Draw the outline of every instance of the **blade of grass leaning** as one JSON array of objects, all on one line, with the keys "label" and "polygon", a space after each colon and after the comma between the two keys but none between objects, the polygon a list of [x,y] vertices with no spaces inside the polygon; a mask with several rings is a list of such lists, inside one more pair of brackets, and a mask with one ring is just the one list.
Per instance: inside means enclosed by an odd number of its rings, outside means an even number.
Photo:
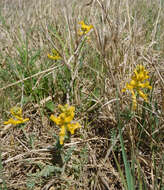
[{"label": "blade of grass leaning", "polygon": [[[122,152],[123,160],[125,166],[125,170],[126,178],[127,182],[128,190],[132,190],[136,189],[134,187],[133,177],[131,173],[131,169],[129,163],[127,159],[127,157],[124,144],[122,135],[122,131],[121,129],[122,125],[120,119],[120,112],[119,107],[119,103],[117,100],[117,114],[118,124],[119,132],[121,147]],[[118,89],[116,93],[117,98],[118,100]]]},{"label": "blade of grass leaning", "polygon": [[138,186],[139,190],[140,190],[144,189],[141,187],[143,187],[142,176],[140,164],[138,160],[136,160],[137,167],[137,171],[138,175],[137,177],[139,182],[138,181],[139,185]]},{"label": "blade of grass leaning", "polygon": [[121,131],[121,127],[119,123],[119,129],[120,139],[122,154],[125,167],[125,170],[128,187],[128,190],[133,190],[135,189],[134,186],[133,178],[131,173],[131,169],[129,163],[127,159],[127,156],[125,151],[125,147],[123,141],[122,133]]},{"label": "blade of grass leaning", "polygon": [[119,164],[114,152],[112,151],[114,158],[115,161],[118,169],[118,171],[120,175],[122,183],[123,184],[125,189],[128,190],[127,184],[125,178],[121,169],[120,164]]}]

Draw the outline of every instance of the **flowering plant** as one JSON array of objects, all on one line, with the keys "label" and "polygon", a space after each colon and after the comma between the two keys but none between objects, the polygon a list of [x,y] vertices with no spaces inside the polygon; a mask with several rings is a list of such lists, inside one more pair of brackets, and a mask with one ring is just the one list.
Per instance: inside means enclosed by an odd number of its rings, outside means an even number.
[{"label": "flowering plant", "polygon": [[58,52],[57,50],[53,49],[52,51],[52,55],[49,54],[47,55],[49,59],[56,60],[56,61],[61,59],[61,57]]},{"label": "flowering plant", "polygon": [[147,94],[142,91],[142,89],[146,88],[148,89],[152,89],[152,85],[151,87],[148,80],[147,80],[149,77],[148,72],[145,68],[144,66],[140,65],[138,65],[134,71],[133,76],[132,74],[131,81],[128,83],[126,83],[126,87],[122,89],[122,92],[126,92],[124,91],[129,90],[131,92],[132,96],[133,107],[132,105],[133,110],[135,110],[137,105],[136,95],[138,95],[142,97],[146,102],[148,101]]},{"label": "flowering plant", "polygon": [[79,123],[77,122],[72,122],[73,119],[75,114],[74,111],[75,113],[75,107],[71,106],[70,106],[67,104],[63,106],[61,105],[58,106],[58,107],[61,113],[58,117],[57,117],[53,115],[50,116],[50,118],[55,124],[56,122],[56,125],[60,126],[61,130],[59,134],[59,140],[61,145],[63,145],[65,137],[67,132],[71,132],[69,133],[74,134],[75,129],[79,128],[81,127]]},{"label": "flowering plant", "polygon": [[78,32],[79,35],[81,36],[87,34],[93,27],[93,25],[87,25],[83,22],[85,21],[80,21],[79,23],[81,26],[81,28]]},{"label": "flowering plant", "polygon": [[15,125],[24,123],[30,120],[28,119],[30,118],[27,118],[23,119],[22,112],[22,108],[18,107],[14,107],[10,109],[10,112],[13,117],[15,117],[15,119],[11,118],[7,121],[4,122],[5,125],[10,124],[11,124]]}]

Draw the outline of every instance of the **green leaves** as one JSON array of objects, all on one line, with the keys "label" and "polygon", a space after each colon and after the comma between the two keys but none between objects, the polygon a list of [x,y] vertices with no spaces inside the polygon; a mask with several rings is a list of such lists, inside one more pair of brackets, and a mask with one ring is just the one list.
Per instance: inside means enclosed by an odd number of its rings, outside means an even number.
[{"label": "green leaves", "polygon": [[46,165],[37,175],[39,177],[48,177],[52,175],[54,175],[52,174],[56,171],[57,172],[62,172],[62,169],[61,168],[50,165]]}]

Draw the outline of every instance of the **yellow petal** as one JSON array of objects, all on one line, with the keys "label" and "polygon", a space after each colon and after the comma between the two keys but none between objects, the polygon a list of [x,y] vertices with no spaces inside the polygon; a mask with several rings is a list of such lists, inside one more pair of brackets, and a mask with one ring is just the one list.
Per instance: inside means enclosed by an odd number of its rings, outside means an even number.
[{"label": "yellow petal", "polygon": [[55,115],[51,115],[50,118],[55,124],[56,122],[56,125],[61,125],[61,119],[58,117],[53,116]]},{"label": "yellow petal", "polygon": [[138,86],[138,87],[145,88],[152,89],[152,86],[149,85],[149,81],[144,82],[146,83],[140,83],[139,81]]},{"label": "yellow petal", "polygon": [[129,90],[133,90],[134,86],[130,84],[127,83],[126,85],[126,89]]},{"label": "yellow petal", "polygon": [[75,107],[74,106],[70,106],[69,109],[70,112],[74,112],[75,111]]},{"label": "yellow petal", "polygon": [[71,114],[70,116],[64,118],[64,123],[70,123],[73,119],[74,115],[73,118]]},{"label": "yellow petal", "polygon": [[18,107],[14,106],[16,107],[14,107],[10,109],[10,113],[15,117],[19,117],[22,118],[22,108]]},{"label": "yellow petal", "polygon": [[65,118],[67,117],[66,113],[61,113],[59,116],[59,117],[61,121],[61,122],[65,122]]},{"label": "yellow petal", "polygon": [[84,21],[80,21],[79,24],[84,25]]},{"label": "yellow petal", "polygon": [[62,59],[61,58],[59,55],[53,56],[49,54],[47,55],[49,59],[56,60]]},{"label": "yellow petal", "polygon": [[148,100],[147,99],[147,95],[145,94],[140,90],[138,92],[141,97],[147,102]]},{"label": "yellow petal", "polygon": [[126,88],[124,88],[120,91],[123,93],[126,92]]},{"label": "yellow petal", "polygon": [[152,88],[152,86],[150,86],[149,81],[146,81],[144,84],[144,88],[147,88],[151,90]]},{"label": "yellow petal", "polygon": [[78,122],[76,123],[72,123],[67,125],[68,131],[72,134],[74,134],[74,132],[76,129],[81,127],[79,123]]},{"label": "yellow petal", "polygon": [[8,119],[10,120],[4,122],[4,125],[11,124],[15,125],[24,123],[30,120],[28,119],[30,118],[23,119],[23,118],[20,120],[15,120],[12,118]]},{"label": "yellow petal", "polygon": [[56,49],[52,49],[53,56],[54,55],[59,55],[58,51]]},{"label": "yellow petal", "polygon": [[25,118],[24,120],[23,118],[23,123],[29,121],[29,118]]},{"label": "yellow petal", "polygon": [[15,115],[12,115],[18,120],[23,120],[23,118],[19,116]]},{"label": "yellow petal", "polygon": [[63,145],[64,141],[64,137],[62,136],[60,136],[59,139],[61,145]]},{"label": "yellow petal", "polygon": [[59,134],[59,138],[61,146],[64,142],[64,139],[66,134],[66,130],[64,124],[62,127],[61,125],[61,130]]},{"label": "yellow petal", "polygon": [[58,109],[62,112],[63,112],[64,106],[63,106],[60,104],[58,104]]},{"label": "yellow petal", "polygon": [[78,30],[78,32],[77,32],[79,36],[82,36],[84,33],[82,31]]},{"label": "yellow petal", "polygon": [[136,87],[137,84],[135,80],[131,80],[129,84],[129,86],[133,87],[132,88]]},{"label": "yellow petal", "polygon": [[78,34],[81,35],[86,34],[94,27],[91,25],[87,25],[83,22],[85,21],[82,21],[78,23],[81,25],[81,32],[79,29]]}]

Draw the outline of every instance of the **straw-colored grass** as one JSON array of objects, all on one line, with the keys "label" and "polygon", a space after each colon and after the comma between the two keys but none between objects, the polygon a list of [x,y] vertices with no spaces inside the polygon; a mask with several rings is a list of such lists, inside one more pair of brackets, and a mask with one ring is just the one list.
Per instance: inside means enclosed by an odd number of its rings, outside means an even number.
[{"label": "straw-colored grass", "polygon": [[[164,86],[164,4],[162,0],[128,0],[124,1],[96,0],[87,1],[69,0],[2,0],[0,4],[0,116],[1,120],[0,135],[0,189],[7,190],[21,190],[25,189],[44,190],[104,190],[108,189],[113,190],[121,189],[132,190],[160,190],[164,189]],[[58,115],[57,108],[58,104],[67,104],[75,106],[75,120],[79,122],[82,127],[76,131],[74,135],[64,141],[64,146],[59,150],[56,143],[61,129],[50,120],[50,114]],[[137,110],[132,110],[132,99],[130,91],[122,94],[122,90],[130,80],[137,65],[143,65],[149,73],[149,81],[152,89],[145,89],[144,93],[148,95],[148,102],[137,96]],[[11,116],[9,112],[10,108],[16,106],[23,107],[23,117],[30,119],[26,123],[14,126],[4,124]],[[84,21],[88,25],[92,25],[91,30],[82,36],[79,35],[80,21]],[[62,59],[52,60],[47,57],[54,48]]]}]

